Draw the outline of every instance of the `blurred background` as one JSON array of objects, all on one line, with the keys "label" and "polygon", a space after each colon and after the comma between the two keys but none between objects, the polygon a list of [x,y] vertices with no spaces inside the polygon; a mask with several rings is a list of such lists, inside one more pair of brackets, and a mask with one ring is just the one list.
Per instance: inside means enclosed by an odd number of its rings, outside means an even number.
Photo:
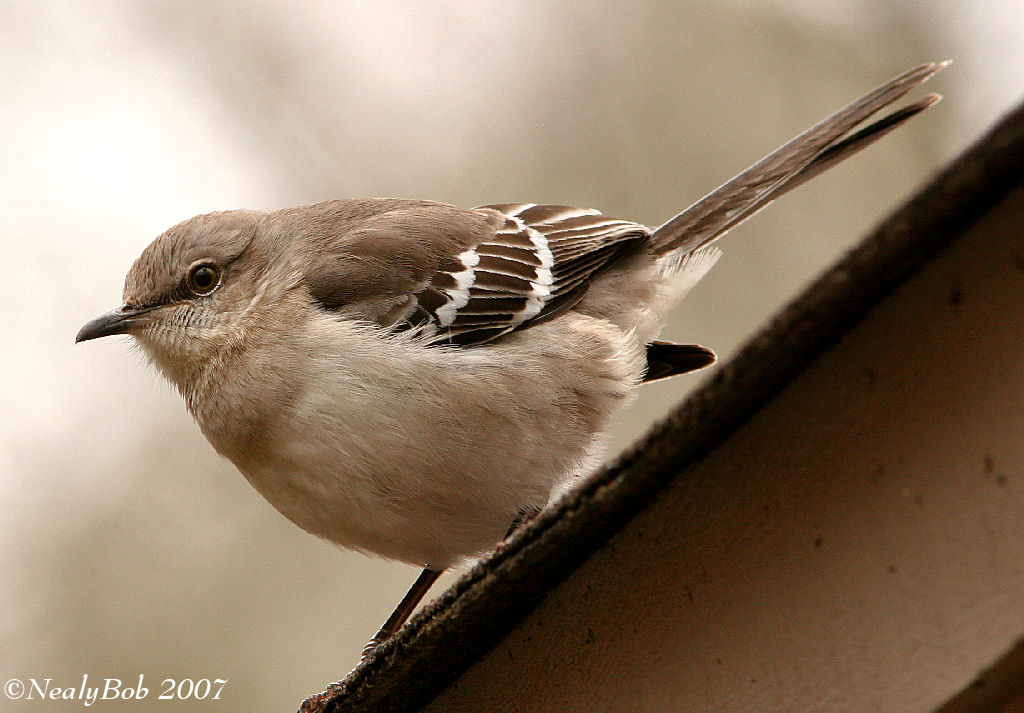
[{"label": "blurred background", "polygon": [[[951,57],[956,63],[927,85],[947,99],[883,142],[786,198],[726,237],[721,262],[679,310],[666,338],[709,344],[726,359],[773,314],[1024,95],[1024,17],[1017,1],[774,0],[581,2],[250,1],[152,0],[77,2],[0,2],[3,105],[0,245],[8,279],[0,302],[0,680],[53,678],[53,685],[77,685],[83,677],[146,678],[151,698],[141,703],[96,704],[93,710],[293,710],[304,696],[343,676],[417,573],[414,568],[342,552],[302,532],[279,516],[207,445],[176,394],[143,364],[126,337],[73,345],[74,334],[88,318],[119,304],[123,275],[144,245],[170,225],[200,212],[239,207],[269,209],[345,196],[417,196],[465,205],[523,200],[574,204],[657,225],[741,169],[864,91],[914,64]],[[646,388],[617,433],[616,448],[625,447],[708,376],[711,371]],[[220,703],[154,701],[166,677],[228,678]],[[13,702],[0,695],[0,710],[71,710],[65,703]]]}]

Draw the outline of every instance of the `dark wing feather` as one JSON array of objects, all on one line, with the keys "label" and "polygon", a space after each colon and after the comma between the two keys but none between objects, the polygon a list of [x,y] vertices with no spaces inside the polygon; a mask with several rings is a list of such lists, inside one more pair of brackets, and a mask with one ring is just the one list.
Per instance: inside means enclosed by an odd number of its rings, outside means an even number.
[{"label": "dark wing feather", "polygon": [[432,336],[433,342],[466,346],[491,341],[515,329],[535,325],[564,312],[578,302],[595,276],[648,238],[646,227],[631,222],[607,218],[597,211],[550,205],[524,204],[502,204],[479,207],[475,212],[486,217],[494,232],[440,267],[423,290],[411,296],[427,312],[407,319],[409,324]]},{"label": "dark wing feather", "polygon": [[338,314],[398,330],[414,329],[434,343],[467,346],[489,342],[511,331],[541,323],[571,308],[583,297],[595,276],[649,239],[649,229],[635,223],[605,217],[595,210],[536,204],[501,204],[466,210],[449,205],[419,201],[369,200],[324,203],[315,235],[320,237],[304,281],[315,303]]}]

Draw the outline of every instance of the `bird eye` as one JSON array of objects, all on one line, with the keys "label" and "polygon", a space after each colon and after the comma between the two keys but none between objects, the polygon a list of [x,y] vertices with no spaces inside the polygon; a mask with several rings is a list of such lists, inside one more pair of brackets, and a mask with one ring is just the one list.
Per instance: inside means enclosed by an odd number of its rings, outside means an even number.
[{"label": "bird eye", "polygon": [[214,290],[218,285],[220,280],[220,272],[215,266],[207,263],[202,263],[191,268],[186,278],[186,285],[191,292],[196,295],[203,295],[208,294]]}]

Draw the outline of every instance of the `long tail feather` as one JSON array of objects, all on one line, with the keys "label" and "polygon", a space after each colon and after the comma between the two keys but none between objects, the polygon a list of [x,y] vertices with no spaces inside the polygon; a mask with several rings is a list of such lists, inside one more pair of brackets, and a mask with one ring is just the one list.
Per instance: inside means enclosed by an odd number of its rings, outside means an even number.
[{"label": "long tail feather", "polygon": [[657,254],[680,250],[690,252],[708,244],[785,193],[861,150],[941,99],[940,95],[932,94],[852,134],[853,129],[882,108],[892,103],[948,65],[949,61],[925,64],[905,72],[861,97],[787,143],[709,194],[655,230],[652,236],[651,246]]}]

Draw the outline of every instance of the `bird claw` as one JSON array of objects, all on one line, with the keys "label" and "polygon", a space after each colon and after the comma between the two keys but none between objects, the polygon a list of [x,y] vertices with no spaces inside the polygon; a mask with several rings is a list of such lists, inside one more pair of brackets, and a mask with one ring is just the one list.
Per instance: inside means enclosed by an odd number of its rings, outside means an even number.
[{"label": "bird claw", "polygon": [[382,629],[363,646],[360,657],[360,663],[362,663],[369,659],[372,654],[377,648],[381,644],[389,638],[386,632]]}]

